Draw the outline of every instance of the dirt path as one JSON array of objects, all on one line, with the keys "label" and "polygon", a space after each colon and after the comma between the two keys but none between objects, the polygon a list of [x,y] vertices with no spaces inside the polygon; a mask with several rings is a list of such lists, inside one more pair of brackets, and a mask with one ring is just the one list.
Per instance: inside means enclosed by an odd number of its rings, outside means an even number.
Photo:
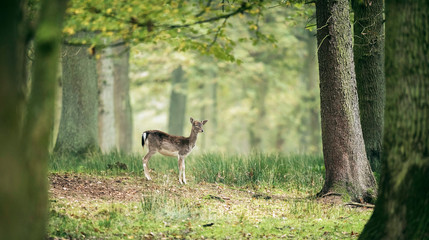
[{"label": "dirt path", "polygon": [[143,187],[136,182],[138,181],[128,176],[124,177],[103,177],[78,174],[69,174],[52,174],[49,176],[50,188],[50,193],[53,198],[82,199],[103,199],[135,201],[139,200],[143,191]]},{"label": "dirt path", "polygon": [[246,189],[233,189],[220,184],[204,183],[181,185],[177,184],[172,178],[166,177],[152,181],[146,181],[143,177],[129,176],[112,176],[106,177],[90,175],[69,173],[61,174],[54,173],[49,176],[51,198],[75,200],[89,200],[98,199],[116,201],[140,201],[145,195],[164,194],[173,197],[209,198],[221,201],[240,201],[245,198],[258,198],[266,196]]}]

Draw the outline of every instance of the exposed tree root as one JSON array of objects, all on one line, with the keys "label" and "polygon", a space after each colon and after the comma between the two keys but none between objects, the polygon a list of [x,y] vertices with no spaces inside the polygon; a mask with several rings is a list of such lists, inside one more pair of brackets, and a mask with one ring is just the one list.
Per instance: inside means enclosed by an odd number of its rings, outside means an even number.
[{"label": "exposed tree root", "polygon": [[317,196],[320,198],[324,198],[330,196],[342,196],[342,194],[333,192],[329,192],[325,194],[324,194],[320,196],[321,195]]},{"label": "exposed tree root", "polygon": [[353,202],[349,202],[344,204],[346,206],[362,207],[365,208],[374,208],[375,206],[374,204],[362,203]]}]

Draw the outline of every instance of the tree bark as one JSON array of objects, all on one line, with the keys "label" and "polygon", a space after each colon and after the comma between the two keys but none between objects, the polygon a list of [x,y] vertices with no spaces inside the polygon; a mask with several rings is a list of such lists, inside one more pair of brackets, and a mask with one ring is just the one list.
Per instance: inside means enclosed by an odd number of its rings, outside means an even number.
[{"label": "tree bark", "polygon": [[121,44],[113,48],[113,52],[114,76],[115,80],[114,85],[114,95],[116,132],[117,142],[117,146],[119,150],[125,153],[131,153],[132,149],[133,132],[132,112],[129,94],[129,87],[130,83],[128,74],[129,72],[129,48],[126,44]]},{"label": "tree bark", "polygon": [[13,141],[19,139],[9,139],[5,136],[19,135],[20,133],[26,94],[26,65],[25,61],[27,45],[25,37],[27,29],[25,27],[24,1],[16,1],[6,0],[1,3],[0,10],[0,70],[1,87],[0,88],[0,102],[1,106],[0,111],[0,145],[6,149],[13,149],[8,147],[16,145]]},{"label": "tree bark", "polygon": [[[90,55],[87,46],[67,44],[63,44],[62,72],[63,94],[62,112],[58,136],[54,151],[59,153],[84,154],[98,149],[98,96],[97,79],[96,62],[95,57]],[[81,38],[89,33],[79,33],[74,37]]]},{"label": "tree bark", "polygon": [[29,234],[26,228],[21,230],[20,221],[24,220],[22,226],[29,227],[28,222],[28,218],[32,215],[27,213],[28,208],[32,207],[29,197],[29,180],[26,176],[28,171],[26,167],[27,159],[22,158],[20,146],[20,137],[25,99],[25,77],[18,73],[26,72],[24,67],[25,65],[23,60],[26,47],[25,41],[23,36],[23,29],[19,26],[23,25],[23,5],[22,1],[15,1],[2,1],[0,8],[0,116],[0,226],[0,239],[22,239]]},{"label": "tree bark", "polygon": [[428,66],[429,58],[429,40],[428,36],[429,22],[429,2],[425,0],[407,1],[386,1],[386,48],[385,69],[389,69],[386,73],[386,96],[385,127],[383,143],[381,184],[380,193],[373,214],[364,229],[360,237],[362,239],[429,239],[429,186],[428,182],[429,170],[429,70]]},{"label": "tree bark", "polygon": [[321,122],[323,151],[326,173],[325,182],[323,188],[319,194],[320,197],[329,192],[338,192],[349,195],[352,200],[371,202],[376,192],[376,183],[366,156],[359,116],[359,110],[354,69],[351,28],[349,14],[348,0],[321,0],[316,2],[317,30],[320,89],[321,113]]},{"label": "tree bark", "polygon": [[168,128],[169,134],[183,136],[183,131],[185,120],[186,109],[187,93],[187,86],[188,88],[187,80],[184,76],[184,72],[181,65],[173,71],[172,78],[172,88],[170,100],[169,115]]},{"label": "tree bark", "polygon": [[352,3],[354,14],[354,58],[359,100],[360,117],[367,156],[373,170],[380,171],[380,162],[382,146],[382,142],[384,118],[385,92],[384,63],[384,40],[383,17],[383,0],[361,1],[353,0]]},{"label": "tree bark", "polygon": [[0,162],[1,166],[0,171],[0,239],[44,239],[47,216],[47,186],[46,177],[49,143],[51,136],[54,112],[54,104],[56,85],[56,75],[58,60],[62,21],[66,6],[66,1],[56,1],[52,3],[47,1],[41,1],[40,15],[35,37],[35,60],[33,66],[33,73],[30,97],[24,109],[26,81],[25,66],[23,60],[26,56],[26,35],[28,30],[23,25],[24,18],[23,3],[19,1],[3,1],[0,7],[0,76],[0,106]]},{"label": "tree bark", "polygon": [[[99,100],[98,98],[98,138],[100,149],[103,153],[107,153],[113,150],[116,150],[116,131],[114,94],[115,88],[114,64],[113,57],[113,46],[108,46],[101,50],[100,58],[97,62]],[[107,42],[105,40],[105,45]]]}]

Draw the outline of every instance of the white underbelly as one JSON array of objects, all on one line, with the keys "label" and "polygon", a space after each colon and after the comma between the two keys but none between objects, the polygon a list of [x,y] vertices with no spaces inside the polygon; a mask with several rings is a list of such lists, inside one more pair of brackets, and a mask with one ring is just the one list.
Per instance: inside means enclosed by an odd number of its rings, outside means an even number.
[{"label": "white underbelly", "polygon": [[158,153],[162,153],[161,154],[166,156],[177,157],[178,155],[178,151],[171,151],[163,149],[158,151],[160,152]]}]

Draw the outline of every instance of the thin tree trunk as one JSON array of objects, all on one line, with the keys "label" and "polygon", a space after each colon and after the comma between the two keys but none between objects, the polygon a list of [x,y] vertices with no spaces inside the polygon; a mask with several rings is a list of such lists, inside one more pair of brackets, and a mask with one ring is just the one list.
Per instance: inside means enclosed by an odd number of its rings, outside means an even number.
[{"label": "thin tree trunk", "polygon": [[[208,119],[210,120],[210,124],[206,127],[209,132],[208,133],[205,129],[205,134],[207,134],[207,140],[208,138],[207,146],[212,147],[212,146],[216,146],[216,136],[218,135],[217,131],[218,119],[218,112],[217,107],[218,103],[217,92],[218,84],[216,80],[214,80],[208,85],[209,89],[209,94],[211,99],[211,103],[209,107],[209,118],[205,118],[203,119]],[[213,72],[212,75],[213,79],[216,79],[216,72]]]},{"label": "thin tree trunk", "polygon": [[[200,120],[204,120],[208,119],[210,122],[210,124],[205,126],[204,130],[204,134],[201,134],[199,142],[201,149],[206,150],[210,148],[216,141],[215,136],[216,138],[217,118],[217,82],[213,80],[203,83],[199,86],[201,94],[198,99],[201,104],[200,117],[199,115]],[[212,79],[216,79],[216,73],[213,71],[208,70],[208,71],[204,73]]]},{"label": "thin tree trunk", "polygon": [[349,195],[354,201],[372,201],[376,192],[376,183],[366,156],[359,116],[359,110],[354,69],[351,28],[349,14],[348,0],[321,0],[316,2],[316,10],[318,33],[317,31],[319,68],[321,111],[321,121],[323,152],[326,171],[325,183],[319,195],[323,195],[330,192],[338,192]]},{"label": "thin tree trunk", "polygon": [[259,151],[262,150],[262,137],[264,130],[265,125],[260,123],[263,123],[265,119],[266,113],[266,98],[268,93],[269,87],[268,81],[264,80],[265,79],[258,78],[256,84],[257,88],[256,91],[256,98],[254,99],[252,108],[256,110],[256,116],[251,122],[248,127],[249,133],[249,141],[251,149]]},{"label": "thin tree trunk", "polygon": [[184,77],[184,72],[181,65],[173,71],[172,78],[172,88],[170,100],[168,130],[170,134],[175,135],[183,136],[183,131],[185,120],[186,109],[187,93],[187,78]]},{"label": "thin tree trunk", "polygon": [[307,59],[308,83],[307,87],[308,91],[311,95],[312,100],[312,105],[310,109],[310,134],[310,140],[309,142],[311,147],[309,152],[320,154],[322,150],[321,149],[321,140],[320,117],[320,105],[318,99],[319,92],[318,85],[319,82],[317,68],[317,39],[313,35],[313,33],[308,33],[307,44],[308,54]]},{"label": "thin tree trunk", "polygon": [[[63,95],[62,112],[59,131],[54,151],[62,153],[81,154],[87,153],[98,149],[98,95],[97,80],[96,61],[94,56],[88,54],[87,46],[67,44],[63,44],[62,55],[62,71]],[[75,37],[79,38],[86,37],[88,33],[78,33]]]},{"label": "thin tree trunk", "polygon": [[5,1],[0,8],[0,61],[0,106],[0,162],[1,166],[0,171],[0,239],[44,239],[47,216],[47,186],[46,177],[49,143],[51,135],[56,84],[56,75],[58,60],[62,21],[66,6],[66,1],[56,1],[52,3],[42,0],[39,21],[35,37],[35,58],[30,97],[24,114],[24,92],[26,79],[24,59],[26,55],[26,41],[22,34],[25,34],[27,29],[19,27],[23,20],[23,3],[19,1]]},{"label": "thin tree trunk", "polygon": [[117,145],[120,151],[127,153],[131,153],[132,149],[133,132],[132,117],[132,111],[130,102],[129,91],[129,85],[130,83],[128,74],[129,72],[129,48],[126,44],[121,44],[113,48],[113,52],[114,56],[113,60],[114,66],[114,75],[115,81],[114,86],[115,119],[116,127]]},{"label": "thin tree trunk", "polygon": [[105,153],[116,149],[116,132],[114,95],[115,87],[114,65],[113,54],[113,47],[108,46],[101,50],[100,58],[97,62],[98,82],[99,99],[98,102],[98,133],[100,150]]},{"label": "thin tree trunk", "polygon": [[276,145],[276,149],[278,152],[282,152],[284,147],[285,139],[284,134],[285,136],[285,131],[286,127],[285,127],[284,123],[277,123],[276,132],[276,139],[275,143]]},{"label": "thin tree trunk", "polygon": [[[200,113],[200,117],[199,115],[200,121],[201,121],[208,118],[207,117],[206,114],[208,106],[204,103],[206,101],[203,101],[203,103],[201,106]],[[205,134],[201,134],[199,142],[200,142],[200,148],[204,150],[206,148],[207,140],[207,130],[206,128]],[[201,84],[199,90],[203,95],[200,99],[204,99],[206,94],[207,94],[207,89],[206,84]]]},{"label": "thin tree trunk", "polygon": [[354,12],[354,55],[357,85],[358,89],[360,115],[363,135],[364,139],[367,156],[373,170],[379,171],[382,146],[383,127],[384,119],[385,91],[384,68],[384,40],[383,17],[383,0],[361,1],[353,0],[352,4]]},{"label": "thin tree trunk", "polygon": [[320,104],[318,104],[318,85],[317,66],[316,45],[317,47],[316,39],[313,33],[308,32],[305,40],[307,47],[307,55],[305,58],[305,74],[303,74],[303,81],[305,82],[306,92],[304,96],[304,100],[306,105],[304,109],[306,112],[303,117],[303,125],[304,131],[301,132],[303,142],[305,151],[312,154],[321,152],[321,141],[320,118]]},{"label": "thin tree trunk", "polygon": [[386,73],[386,105],[382,160],[381,190],[373,214],[361,234],[360,239],[429,239],[429,186],[428,182],[429,168],[429,72],[428,64],[429,60],[429,17],[428,12],[429,4],[427,0],[407,1],[386,1],[386,50],[385,69],[389,69]]},{"label": "thin tree trunk", "polygon": [[[215,81],[210,85],[211,89],[212,106],[211,113],[211,128],[213,133],[212,134],[212,139],[215,140],[216,132],[217,132],[218,120],[218,108],[217,110],[218,102],[217,92],[218,90],[218,83],[219,82]],[[216,77],[214,76],[213,76],[214,78]]]}]

